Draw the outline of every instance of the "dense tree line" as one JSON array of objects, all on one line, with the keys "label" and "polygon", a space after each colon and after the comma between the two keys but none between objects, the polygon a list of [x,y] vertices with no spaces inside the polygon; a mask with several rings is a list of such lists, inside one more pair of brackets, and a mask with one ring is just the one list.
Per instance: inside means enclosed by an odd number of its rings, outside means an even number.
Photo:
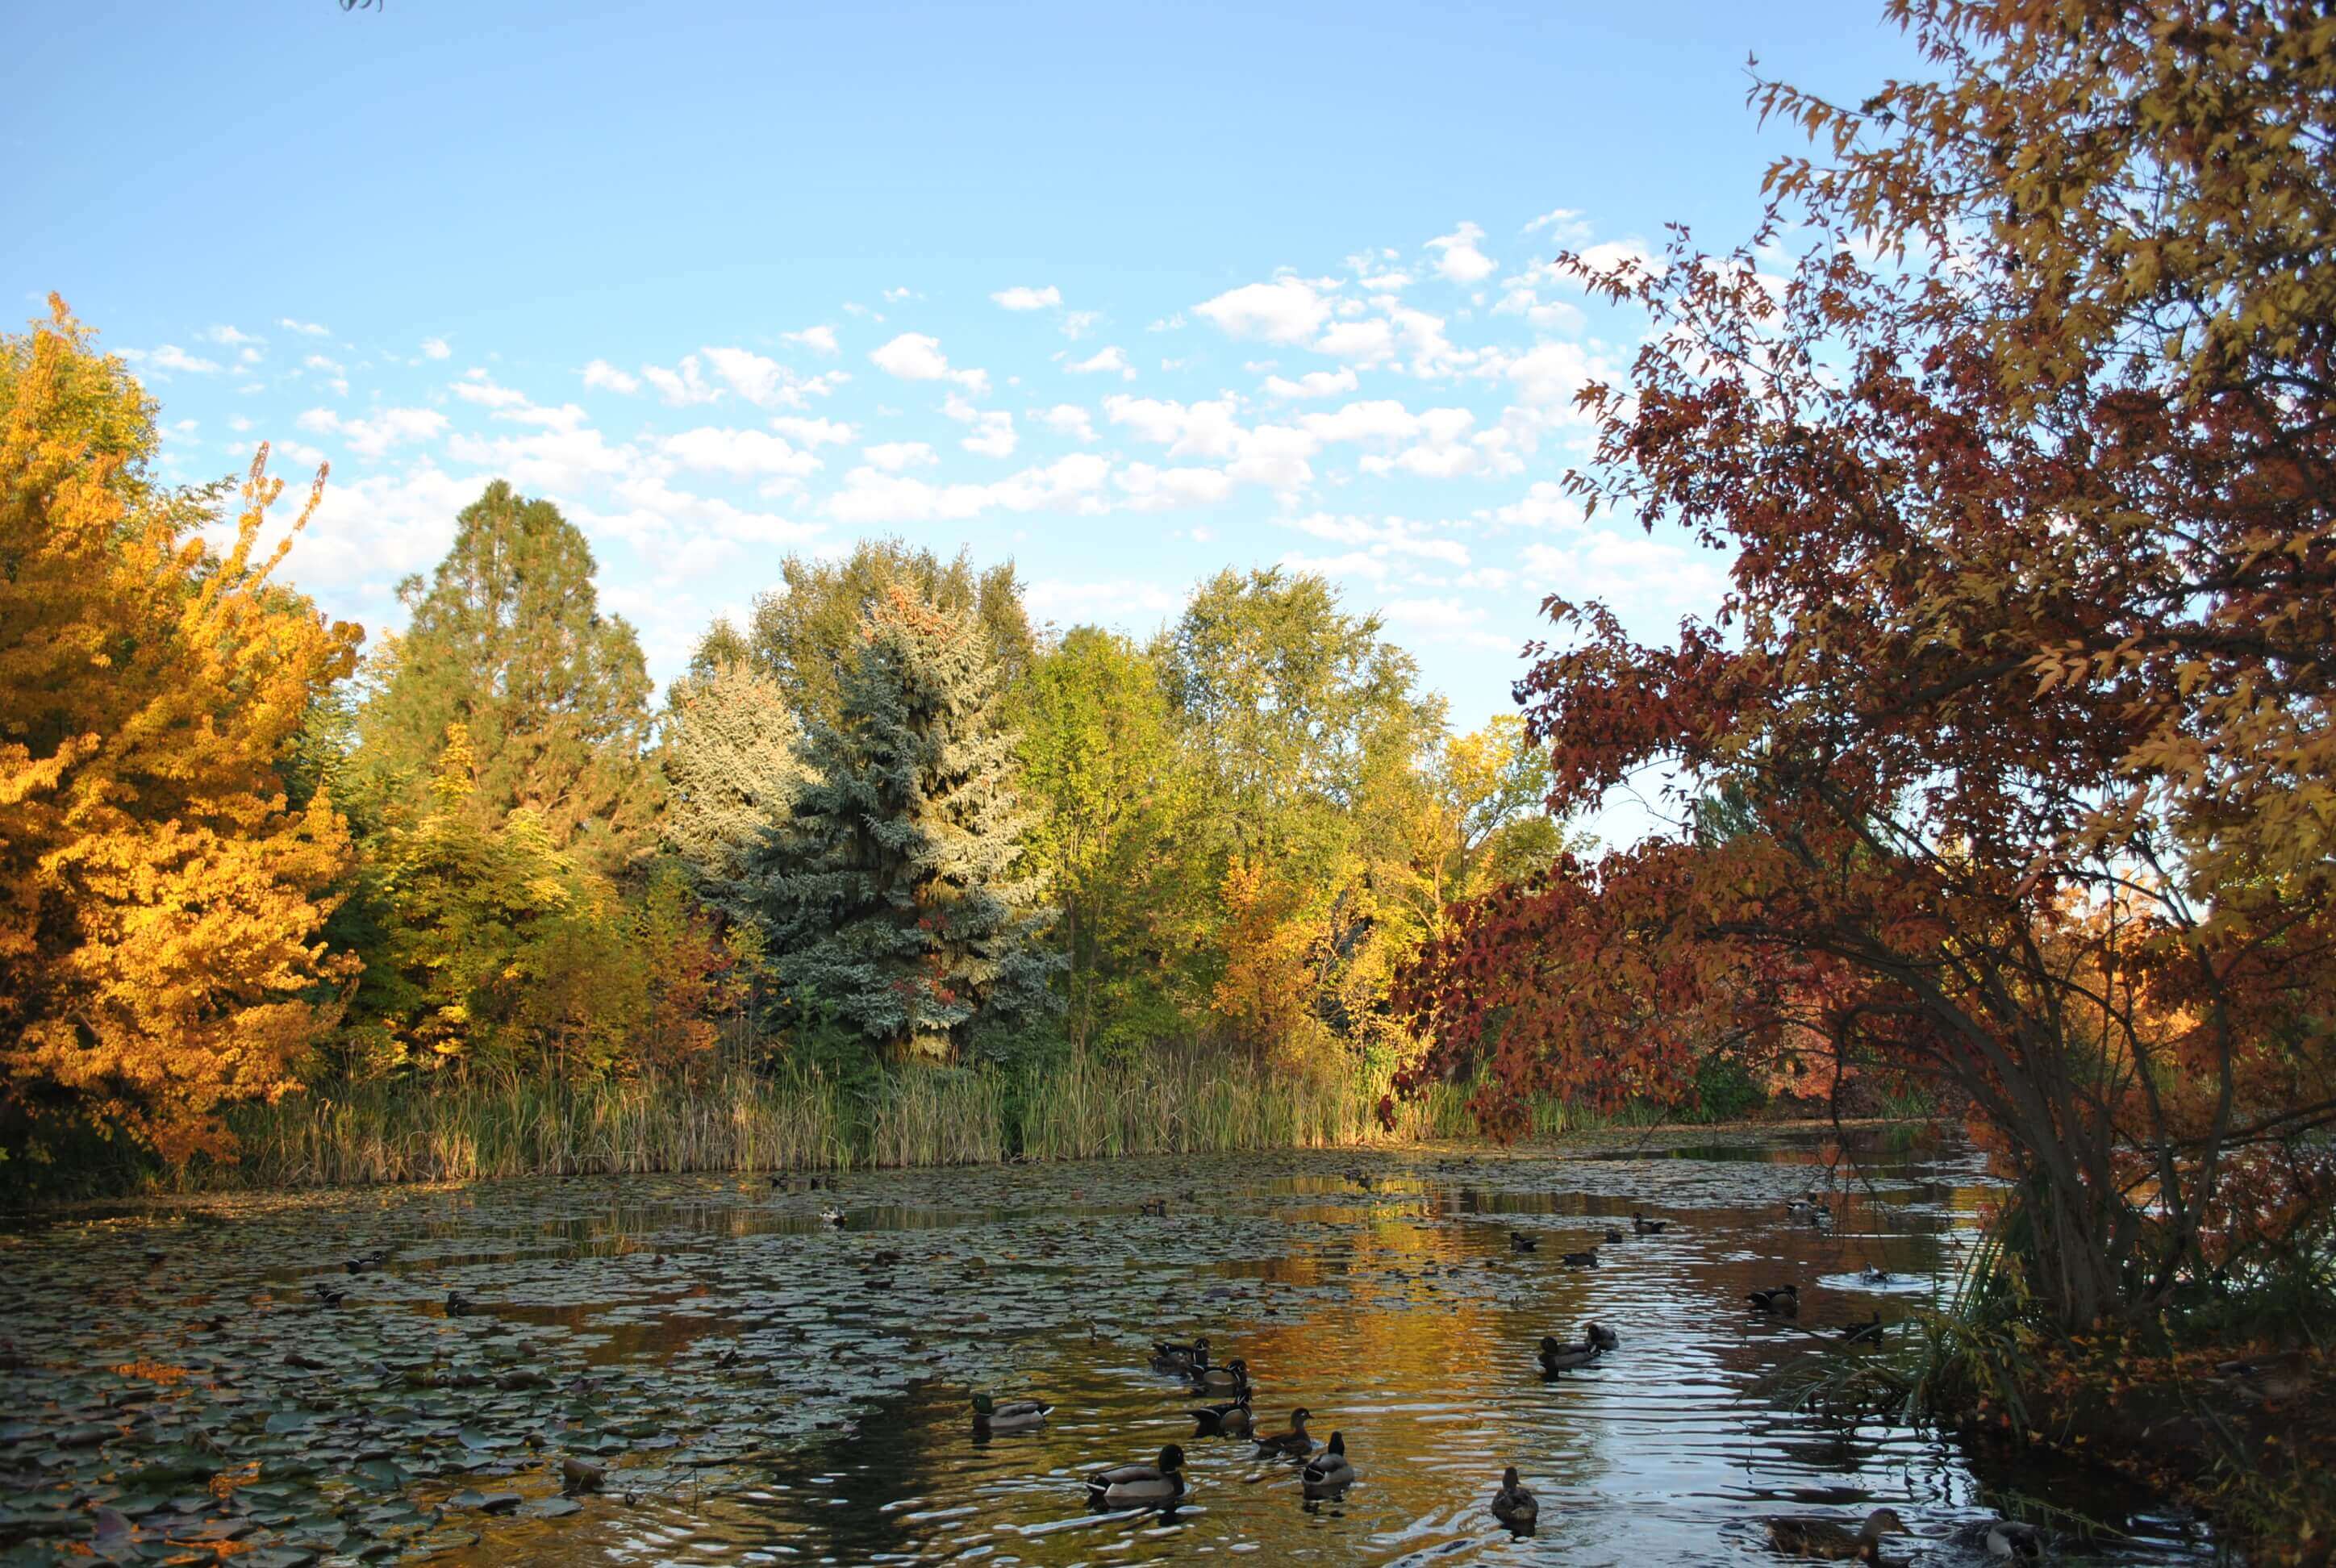
[{"label": "dense tree line", "polygon": [[75,1125],[121,1130],[170,1158],[229,1152],[225,1106],[306,1086],[486,1074],[580,1077],[808,1059],[857,1068],[1130,1052],[1171,1040],[1301,1074],[1389,1066],[1409,1038],[1387,1003],[1393,976],[1459,898],[1549,864],[1563,838],[1542,808],[1547,770],[1514,720],[1455,735],[1409,657],[1316,576],[1230,570],[1197,586],[1183,615],[1147,641],[1096,627],[1033,628],[1012,566],[871,541],[838,560],[791,560],[744,628],[716,623],[658,704],[634,629],[599,607],[589,541],[551,503],[495,481],[462,513],[446,559],[398,589],[409,619],[359,660],[359,628],[328,623],[277,574],[290,540],[263,548],[277,490],[261,453],[242,488],[169,489],[151,472],[156,413],[132,377],[58,307],[0,355],[0,1108],[14,1148]]}]

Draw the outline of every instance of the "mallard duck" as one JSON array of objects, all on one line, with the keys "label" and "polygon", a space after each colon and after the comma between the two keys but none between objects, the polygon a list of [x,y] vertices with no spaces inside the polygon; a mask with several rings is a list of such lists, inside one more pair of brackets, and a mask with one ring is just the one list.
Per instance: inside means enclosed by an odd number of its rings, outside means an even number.
[{"label": "mallard duck", "polygon": [[1841,1339],[1845,1343],[1878,1343],[1883,1339],[1883,1325],[1878,1311],[1865,1323],[1844,1325],[1841,1331]]},{"label": "mallard duck", "polygon": [[1650,1221],[1641,1213],[1634,1213],[1632,1226],[1634,1232],[1641,1236],[1660,1233],[1667,1228],[1668,1221]]},{"label": "mallard duck", "polygon": [[1585,1323],[1583,1344],[1601,1352],[1619,1350],[1619,1334],[1594,1321]]},{"label": "mallard duck", "polygon": [[1582,1268],[1595,1268],[1599,1266],[1597,1253],[1595,1249],[1586,1251],[1563,1253],[1561,1261],[1569,1266]]},{"label": "mallard duck", "polygon": [[1027,1430],[1040,1426],[1054,1407],[1051,1404],[1031,1398],[1011,1399],[999,1404],[988,1394],[977,1394],[972,1398],[974,1432],[980,1436]]},{"label": "mallard duck", "polygon": [[1626,1239],[1625,1232],[1616,1226],[1607,1226],[1602,1233],[1605,1243],[1617,1244],[1623,1242]]},{"label": "mallard duck", "polygon": [[1544,1336],[1539,1345],[1538,1360],[1544,1375],[1554,1375],[1590,1365],[1597,1359],[1601,1351],[1593,1344],[1564,1344],[1551,1336]]},{"label": "mallard duck", "polygon": [[1195,1367],[1191,1373],[1191,1381],[1196,1392],[1236,1392],[1246,1389],[1250,1383],[1245,1359],[1236,1357],[1222,1367],[1205,1366]]},{"label": "mallard duck", "polygon": [[1252,1419],[1250,1391],[1243,1389],[1234,1400],[1191,1409],[1190,1413],[1196,1423],[1195,1437],[1220,1436],[1248,1436],[1251,1430]]},{"label": "mallard duck", "polygon": [[1877,1556],[1880,1539],[1885,1534],[1906,1534],[1906,1527],[1892,1508],[1876,1508],[1855,1531],[1835,1520],[1807,1517],[1777,1517],[1768,1521],[1770,1543],[1779,1552],[1807,1558],[1830,1561],[1870,1560]]},{"label": "mallard duck", "polygon": [[1293,1410],[1290,1430],[1257,1438],[1257,1457],[1303,1458],[1312,1451],[1313,1442],[1306,1429],[1311,1412],[1302,1407]]},{"label": "mallard duck", "polygon": [[1531,1530],[1538,1521],[1538,1504],[1534,1497],[1522,1484],[1516,1466],[1511,1466],[1504,1471],[1501,1486],[1491,1502],[1492,1512],[1502,1524],[1514,1530]]},{"label": "mallard duck", "polygon": [[829,1204],[822,1207],[820,1216],[824,1222],[834,1228],[842,1228],[846,1222],[845,1213],[839,1206]]},{"label": "mallard duck", "polygon": [[1323,1454],[1307,1463],[1301,1472],[1302,1491],[1308,1497],[1322,1497],[1343,1492],[1357,1477],[1357,1471],[1347,1456],[1342,1434],[1334,1431]]},{"label": "mallard duck", "polygon": [[1114,1508],[1159,1506],[1172,1504],[1183,1495],[1185,1485],[1181,1473],[1185,1456],[1180,1446],[1173,1444],[1163,1448],[1156,1464],[1128,1464],[1098,1472],[1090,1476],[1086,1484],[1091,1505]]},{"label": "mallard duck", "polygon": [[1209,1339],[1199,1338],[1190,1343],[1155,1342],[1152,1364],[1155,1369],[1169,1372],[1189,1372],[1208,1364]]},{"label": "mallard duck", "polygon": [[1530,1252],[1537,1250],[1540,1241],[1538,1236],[1513,1230],[1510,1233],[1510,1242],[1513,1250],[1519,1252]]},{"label": "mallard duck", "polygon": [[1798,1309],[1797,1287],[1792,1283],[1782,1286],[1748,1292],[1747,1299],[1757,1311],[1779,1315],[1796,1315]]},{"label": "mallard duck", "polygon": [[1870,1284],[1888,1284],[1893,1277],[1887,1272],[1877,1266],[1870,1266],[1862,1271],[1860,1278],[1863,1282]]},{"label": "mallard duck", "polygon": [[450,1317],[463,1316],[477,1310],[477,1302],[458,1289],[450,1290],[444,1304],[445,1314]]}]

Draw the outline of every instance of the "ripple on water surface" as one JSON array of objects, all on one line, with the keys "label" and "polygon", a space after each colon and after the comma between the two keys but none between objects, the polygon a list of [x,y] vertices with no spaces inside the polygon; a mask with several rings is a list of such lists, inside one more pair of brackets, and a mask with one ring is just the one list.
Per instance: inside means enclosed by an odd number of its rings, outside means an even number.
[{"label": "ripple on water surface", "polygon": [[[92,1500],[150,1535],[205,1517],[203,1466],[256,1464],[235,1511],[249,1539],[285,1554],[443,1552],[448,1561],[1127,1563],[1256,1553],[1262,1562],[1740,1563],[1763,1557],[1762,1515],[1895,1506],[1916,1532],[1889,1549],[1942,1564],[1983,1560],[1952,1536],[2016,1490],[2117,1524],[2127,1539],[2088,1550],[2100,1562],[2208,1561],[2197,1527],[2093,1478],[1991,1465],[1931,1430],[1799,1415],[1776,1390],[1781,1370],[1840,1356],[1839,1327],[1920,1310],[1949,1280],[1987,1185],[1968,1150],[1865,1150],[1834,1175],[1838,1148],[1806,1137],[1708,1139],[1549,1153],[1334,1152],[851,1175],[819,1193],[738,1178],[524,1182],[445,1191],[345,1194],[54,1220],[0,1237],[0,1319],[15,1347],[0,1376],[7,1536],[35,1555],[88,1533]],[[1292,1466],[1257,1462],[1251,1443],[1192,1436],[1192,1396],[1149,1367],[1150,1339],[1200,1335],[1250,1366],[1261,1430],[1307,1406],[1317,1441],[1340,1431],[1361,1477],[1342,1499],[1306,1501]],[[1091,1514],[1080,1483],[1095,1467],[1152,1457],[1169,1441],[1184,1445],[1189,1501],[1173,1517]],[[1594,1320],[1621,1335],[1621,1350],[1587,1368],[1543,1378],[1533,1347]],[[966,1403],[974,1390],[1054,1401],[1043,1429],[977,1441]],[[1538,1533],[1514,1538],[1487,1511],[1502,1466],[1514,1463],[1543,1505]],[[608,1488],[571,1512],[551,1499],[567,1456],[605,1466]],[[1790,1281],[1803,1288],[1797,1321],[1752,1314],[1745,1292]],[[1816,1182],[1837,1217],[1825,1231],[1787,1220],[1784,1204]],[[377,1247],[388,1264],[351,1275],[345,1260]],[[1632,1234],[1638,1210],[1668,1222],[1661,1235]]]}]

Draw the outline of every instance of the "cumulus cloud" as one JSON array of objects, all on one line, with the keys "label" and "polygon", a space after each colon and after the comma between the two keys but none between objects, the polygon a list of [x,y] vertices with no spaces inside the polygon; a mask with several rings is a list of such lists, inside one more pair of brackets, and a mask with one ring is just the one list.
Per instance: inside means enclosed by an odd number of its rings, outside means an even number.
[{"label": "cumulus cloud", "polygon": [[1059,289],[1054,286],[1040,287],[1016,286],[991,294],[990,298],[1007,311],[1025,312],[1060,307],[1062,301]]},{"label": "cumulus cloud", "polygon": [[582,379],[587,387],[599,388],[628,394],[637,391],[640,384],[638,378],[601,359],[593,359],[582,371]]},{"label": "cumulus cloud", "polygon": [[987,372],[979,369],[952,370],[936,338],[920,334],[904,332],[871,353],[870,358],[878,367],[899,379],[917,382],[950,381],[977,394],[987,393],[988,383]]},{"label": "cumulus cloud", "polygon": [[1269,394],[1285,400],[1308,400],[1351,393],[1358,388],[1359,380],[1353,367],[1343,365],[1336,371],[1320,371],[1305,374],[1293,381],[1278,375],[1269,376],[1263,387]]},{"label": "cumulus cloud", "polygon": [[218,372],[221,367],[218,363],[191,355],[174,345],[164,344],[145,356],[146,361],[159,369],[193,374],[209,374]]},{"label": "cumulus cloud", "polygon": [[789,439],[806,447],[850,443],[855,436],[854,426],[833,419],[780,415],[768,420],[769,426]]},{"label": "cumulus cloud", "polygon": [[1062,404],[1039,412],[1037,417],[1056,433],[1070,435],[1083,442],[1092,442],[1095,435],[1088,411],[1080,405]]},{"label": "cumulus cloud", "polygon": [[715,401],[721,394],[720,389],[704,380],[698,358],[695,355],[686,356],[672,369],[650,365],[642,366],[641,376],[657,392],[664,402],[672,406],[685,406]]},{"label": "cumulus cloud", "polygon": [[814,453],[800,450],[783,438],[759,430],[704,426],[667,438],[660,448],[666,456],[685,468],[722,472],[736,476],[783,476],[802,479],[823,466]]},{"label": "cumulus cloud", "polygon": [[820,354],[832,355],[841,351],[833,327],[822,325],[811,326],[801,331],[783,334],[784,340],[807,346]]},{"label": "cumulus cloud", "polygon": [[218,325],[212,326],[200,336],[207,341],[223,346],[239,347],[264,343],[265,340],[243,332],[230,325]]},{"label": "cumulus cloud", "polygon": [[1124,379],[1134,379],[1137,373],[1117,346],[1107,346],[1085,359],[1066,365],[1066,369],[1074,374],[1118,374]]},{"label": "cumulus cloud", "polygon": [[1268,283],[1251,284],[1228,291],[1193,307],[1196,313],[1233,338],[1283,343],[1301,343],[1319,329],[1331,316],[1331,303],[1310,284],[1292,277]]},{"label": "cumulus cloud", "polygon": [[329,335],[329,328],[320,324],[303,322],[287,317],[278,318],[277,323],[278,326],[304,336],[323,336]]},{"label": "cumulus cloud", "polygon": [[1099,495],[1110,466],[1103,458],[1088,454],[1072,454],[1043,467],[1032,467],[994,482],[939,484],[869,467],[852,469],[842,488],[826,500],[826,514],[839,521],[857,525],[968,521],[993,511],[1027,512],[1039,510],[1085,511],[1103,510]]},{"label": "cumulus cloud", "polygon": [[913,467],[931,465],[938,461],[934,447],[920,442],[894,442],[870,445],[862,448],[862,456],[869,464],[884,472],[898,473]]},{"label": "cumulus cloud", "polygon": [[1475,223],[1462,221],[1453,233],[1429,240],[1426,248],[1440,253],[1436,264],[1437,273],[1445,279],[1465,286],[1473,285],[1494,273],[1497,265],[1479,249],[1476,242],[1484,238],[1484,230]]},{"label": "cumulus cloud", "polygon": [[443,338],[431,337],[423,340],[420,347],[423,357],[430,360],[444,360],[451,356],[451,346]]},{"label": "cumulus cloud", "polygon": [[319,407],[301,413],[296,423],[303,430],[336,436],[347,449],[365,457],[378,457],[397,444],[432,440],[445,430],[448,423],[443,413],[424,408],[391,408],[364,419],[345,419],[334,410]]}]

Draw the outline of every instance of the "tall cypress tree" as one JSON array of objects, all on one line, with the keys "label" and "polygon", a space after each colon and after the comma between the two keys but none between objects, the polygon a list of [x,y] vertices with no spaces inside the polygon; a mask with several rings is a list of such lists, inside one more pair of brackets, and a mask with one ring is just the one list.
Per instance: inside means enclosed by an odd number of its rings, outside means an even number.
[{"label": "tall cypress tree", "polygon": [[499,479],[459,515],[457,539],[426,586],[417,575],[399,585],[412,621],[375,664],[375,689],[359,716],[361,772],[421,803],[450,726],[462,725],[477,755],[477,782],[471,810],[495,822],[520,805],[537,812],[555,844],[603,865],[623,855],[655,817],[659,794],[656,771],[646,760],[651,685],[635,631],[623,618],[599,611],[589,543],[550,502],[526,499]]},{"label": "tall cypress tree", "polygon": [[889,1057],[956,1060],[978,1025],[1027,1022],[1057,1006],[1047,983],[1059,960],[1040,944],[1047,915],[1038,906],[1038,884],[1019,870],[1026,821],[1013,790],[1016,736],[999,712],[999,677],[976,615],[939,609],[896,585],[866,618],[859,653],[842,680],[836,718],[809,724],[802,754],[809,774],[784,827],[767,837],[751,860],[749,873],[775,979],[796,1004],[825,1010]]}]

